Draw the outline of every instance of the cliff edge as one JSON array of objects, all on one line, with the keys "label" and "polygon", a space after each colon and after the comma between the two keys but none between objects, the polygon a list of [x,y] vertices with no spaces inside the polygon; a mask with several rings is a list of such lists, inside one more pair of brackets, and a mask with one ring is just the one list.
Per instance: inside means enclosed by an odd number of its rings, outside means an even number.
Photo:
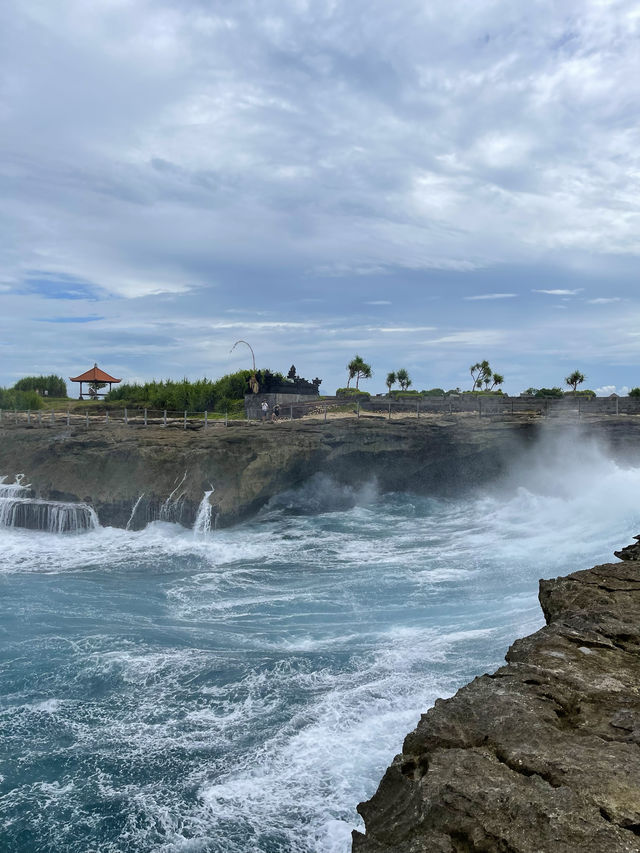
[{"label": "cliff edge", "polygon": [[352,487],[375,482],[381,491],[407,491],[430,495],[454,495],[497,480],[518,460],[536,465],[541,445],[571,435],[573,442],[596,440],[621,464],[640,464],[640,418],[606,416],[580,424],[554,419],[533,419],[517,416],[507,419],[474,418],[456,414],[389,421],[382,417],[354,418],[327,422],[230,423],[228,428],[220,426],[187,430],[154,426],[108,424],[94,419],[91,423],[15,425],[5,418],[0,424],[0,473],[10,484],[20,472],[36,498],[44,500],[83,502],[94,508],[101,524],[139,529],[157,518],[193,526],[203,497],[208,493],[213,523],[221,527],[231,525],[255,515],[273,496],[298,487],[319,473]]},{"label": "cliff edge", "polygon": [[640,850],[640,566],[636,561],[602,565],[561,578],[540,581],[540,601],[548,625],[533,635],[516,641],[506,654],[507,665],[468,684],[447,700],[438,700],[404,741],[402,754],[394,758],[373,798],[357,807],[366,825],[366,834],[353,832],[353,853],[564,853],[620,853]]}]

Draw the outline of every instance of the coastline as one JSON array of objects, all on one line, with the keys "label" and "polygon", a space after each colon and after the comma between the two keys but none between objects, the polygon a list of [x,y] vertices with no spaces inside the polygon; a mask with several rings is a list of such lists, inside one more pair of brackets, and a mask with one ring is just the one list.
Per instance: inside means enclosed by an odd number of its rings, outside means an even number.
[{"label": "coastline", "polygon": [[545,439],[558,440],[569,431],[576,438],[599,440],[612,456],[623,463],[640,461],[640,418],[608,416],[578,422],[524,417],[485,419],[454,414],[421,419],[345,418],[324,422],[314,419],[262,424],[243,421],[200,431],[92,423],[88,429],[81,425],[51,427],[0,425],[0,474],[11,478],[21,472],[38,499],[84,502],[94,508],[102,525],[140,529],[170,508],[170,519],[192,527],[205,494],[209,492],[213,526],[226,527],[253,516],[277,494],[297,488],[313,476],[323,474],[351,487],[373,482],[380,491],[411,491],[422,495],[454,496],[502,477],[515,460],[535,460],[538,444]]},{"label": "coastline", "polygon": [[372,799],[357,806],[366,826],[366,833],[353,832],[353,853],[417,853],[424,850],[455,853],[477,850],[528,853],[544,850],[567,853],[582,849],[595,853],[628,853],[640,850],[640,587],[640,565],[636,561],[602,565],[552,580],[540,580],[540,602],[548,625],[532,635],[516,641],[506,655],[507,666],[475,679],[447,700],[438,700],[405,739],[402,753],[393,760]]}]

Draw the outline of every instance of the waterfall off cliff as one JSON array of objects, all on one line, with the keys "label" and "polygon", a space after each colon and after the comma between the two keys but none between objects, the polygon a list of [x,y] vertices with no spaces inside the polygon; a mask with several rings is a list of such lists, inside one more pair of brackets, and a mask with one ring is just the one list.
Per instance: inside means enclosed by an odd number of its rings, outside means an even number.
[{"label": "waterfall off cliff", "polygon": [[14,483],[6,483],[6,477],[0,478],[0,527],[9,528],[23,528],[54,533],[77,533],[93,529],[99,526],[96,514],[92,507],[85,503],[44,500],[32,497],[30,487],[22,484],[22,478],[19,474]]}]

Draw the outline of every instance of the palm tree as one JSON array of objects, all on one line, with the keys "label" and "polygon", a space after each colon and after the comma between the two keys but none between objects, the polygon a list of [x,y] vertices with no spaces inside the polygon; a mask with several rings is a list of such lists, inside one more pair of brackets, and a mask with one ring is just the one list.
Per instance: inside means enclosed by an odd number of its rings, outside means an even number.
[{"label": "palm tree", "polygon": [[498,387],[504,383],[504,377],[497,373],[493,373],[492,377],[493,381],[490,391]]},{"label": "palm tree", "polygon": [[401,390],[406,390],[411,384],[411,380],[408,373],[404,368],[397,371],[396,376],[397,380],[401,387]]},{"label": "palm tree", "polygon": [[474,364],[469,368],[473,381],[472,392],[476,390],[476,388],[481,389],[482,383],[484,382],[488,385],[488,380],[490,381],[492,375],[492,371],[487,360],[482,360],[484,361]]},{"label": "palm tree", "polygon": [[390,395],[392,386],[396,383],[397,377],[395,372],[388,372],[385,382],[388,388],[388,392]]},{"label": "palm tree", "polygon": [[[370,365],[364,362],[364,360],[357,354],[347,366],[347,369],[349,373],[349,381],[355,376],[356,378],[356,390],[358,390],[359,382],[360,378],[371,378],[372,374],[372,370]],[[349,383],[347,385],[349,388]]]},{"label": "palm tree", "polygon": [[565,378],[565,384],[569,385],[572,389],[572,392],[575,394],[577,390],[577,386],[585,381],[585,375],[578,370],[574,370],[570,375]]}]

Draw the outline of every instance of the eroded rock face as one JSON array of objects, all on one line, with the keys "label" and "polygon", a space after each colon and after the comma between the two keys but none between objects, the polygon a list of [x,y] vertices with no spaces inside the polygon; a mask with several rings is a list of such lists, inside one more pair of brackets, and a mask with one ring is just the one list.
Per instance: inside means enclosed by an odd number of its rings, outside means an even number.
[{"label": "eroded rock face", "polygon": [[615,556],[622,560],[636,561],[640,560],[640,534],[633,537],[636,541],[630,545],[625,547],[618,551],[614,552]]},{"label": "eroded rock face", "polygon": [[389,767],[373,799],[357,806],[366,824],[366,834],[354,832],[353,853],[494,853],[620,853],[640,850],[640,565],[627,562],[603,565],[562,578],[540,582],[540,600],[548,625],[535,634],[515,642],[506,656],[507,665],[468,684],[449,700],[438,700],[404,741],[403,751]]},{"label": "eroded rock face", "polygon": [[301,485],[314,475],[321,473],[353,487],[374,481],[383,490],[407,490],[431,494],[451,494],[498,477],[532,437],[532,425],[526,421],[507,423],[458,418],[430,422],[426,419],[388,422],[383,417],[322,423],[289,422],[260,424],[239,423],[196,430],[149,428],[98,423],[66,429],[0,425],[0,475],[24,474],[38,498],[87,502],[94,507],[102,524],[138,529],[150,521],[165,518],[192,527],[205,491],[214,490],[210,500],[216,525],[227,526],[252,516],[276,494]]},{"label": "eroded rock face", "polygon": [[253,515],[275,495],[302,485],[313,475],[322,474],[350,487],[372,482],[382,491],[407,491],[430,495],[454,495],[500,478],[515,461],[538,463],[540,443],[565,437],[571,429],[573,443],[597,439],[618,461],[640,464],[640,418],[601,417],[579,426],[554,420],[533,420],[524,416],[500,420],[462,415],[446,415],[388,421],[383,415],[330,421],[298,421],[260,424],[241,422],[188,429],[108,423],[96,418],[90,424],[13,426],[7,419],[0,420],[0,475],[23,473],[38,499],[86,502],[96,510],[101,524],[139,529],[152,520],[163,519],[192,526],[205,493],[213,491],[210,498],[213,525],[229,526]]}]

